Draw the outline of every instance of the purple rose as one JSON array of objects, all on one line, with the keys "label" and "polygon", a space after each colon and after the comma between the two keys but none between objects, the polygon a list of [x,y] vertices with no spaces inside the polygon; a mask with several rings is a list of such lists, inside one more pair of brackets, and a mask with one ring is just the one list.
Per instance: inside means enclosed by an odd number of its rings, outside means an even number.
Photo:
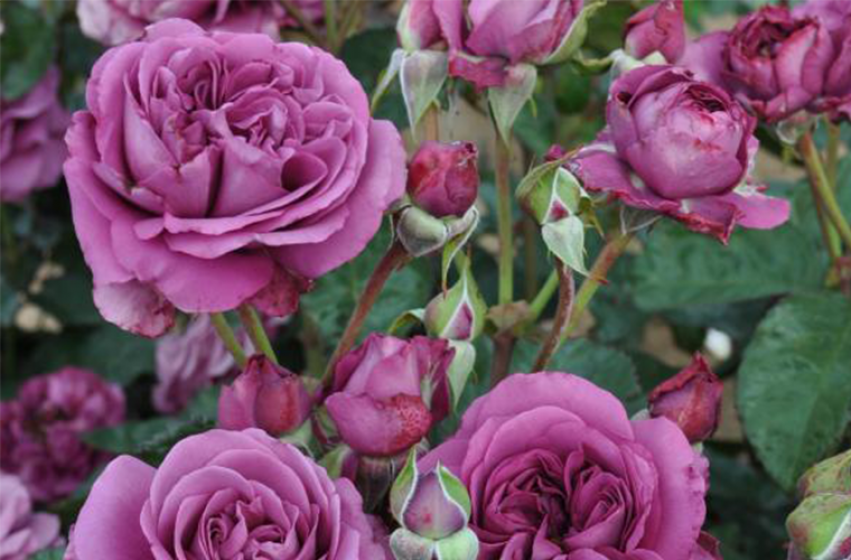
[{"label": "purple rose", "polygon": [[267,314],[282,315],[292,311],[293,293],[302,288],[301,278],[316,278],[359,254],[380,227],[384,209],[401,196],[405,185],[405,155],[400,135],[390,122],[371,119],[367,95],[341,62],[322,50],[295,43],[277,43],[261,34],[208,33],[187,20],[168,20],[148,27],[144,40],[111,49],[95,64],[87,88],[88,111],[77,112],[66,139],[72,157],[64,164],[77,234],[94,277],[94,301],[105,318],[123,328],[147,336],[159,336],[172,325],[176,308],[187,313],[226,311],[250,301]]},{"label": "purple rose", "polygon": [[828,69],[821,98],[816,103],[815,108],[820,111],[828,111],[833,120],[851,120],[851,3],[846,0],[810,0],[793,11],[795,17],[808,17],[817,18],[830,35],[835,55]]},{"label": "purple rose", "polygon": [[26,560],[40,550],[61,545],[62,541],[59,535],[60,523],[58,516],[44,513],[36,513],[32,511],[32,501],[29,493],[18,477],[0,473],[0,560]]},{"label": "purple rose", "polygon": [[78,517],[72,537],[74,556],[65,560],[172,560],[191,558],[198,560],[217,560],[227,558],[271,558],[309,560],[389,560],[384,548],[375,542],[373,523],[362,511],[361,498],[348,479],[331,480],[325,471],[293,446],[281,442],[254,428],[240,432],[215,430],[183,439],[170,451],[158,469],[127,455],[112,461],[96,482]]},{"label": "purple rose", "polygon": [[0,199],[4,202],[20,202],[34,191],[54,186],[61,176],[63,162],[67,152],[62,139],[70,120],[69,116],[58,100],[59,71],[52,66],[37,85],[22,98],[12,101],[0,100],[0,173],[2,180]]},{"label": "purple rose", "polygon": [[[77,15],[84,34],[106,45],[116,45],[137,39],[142,36],[147,25],[170,18],[180,18],[192,20],[206,28],[223,31],[264,33],[275,39],[279,38],[279,26],[296,26],[296,21],[288,15],[283,5],[277,0],[79,0],[77,7]],[[294,4],[313,22],[320,20],[324,13],[322,0],[294,0]]]},{"label": "purple rose", "polygon": [[427,141],[422,144],[412,158],[409,168],[407,191],[415,205],[436,217],[456,216],[461,218],[475,202],[479,189],[478,152],[476,145],[470,142],[458,142],[446,143]]},{"label": "purple rose", "polygon": [[819,97],[825,84],[825,77],[835,52],[828,31],[817,18],[795,17],[786,7],[766,6],[739,21],[732,31],[711,33],[688,45],[685,54],[678,63],[694,71],[698,77],[725,87],[760,117],[770,123],[779,121],[808,106]]},{"label": "purple rose", "polygon": [[625,28],[625,51],[634,58],[643,59],[655,52],[660,52],[668,62],[675,63],[682,55],[685,48],[685,27],[682,0],[661,0],[643,9],[631,17],[627,22]]},{"label": "purple rose", "polygon": [[541,560],[702,560],[705,549],[698,543],[706,511],[704,500],[707,488],[708,462],[694,450],[675,424],[664,418],[630,421],[621,403],[612,395],[580,377],[556,372],[512,375],[487,394],[474,401],[463,417],[458,433],[424,457],[418,466],[424,471],[433,468],[439,460],[467,486],[472,503],[470,525],[480,539],[480,559],[534,558]]},{"label": "purple rose", "polygon": [[231,385],[223,388],[220,395],[218,410],[218,424],[222,429],[241,430],[252,427],[259,427],[274,437],[294,430],[303,424],[309,416],[312,404],[310,396],[301,378],[295,374],[276,364],[263,355],[253,355],[247,362],[244,369]]},{"label": "purple rose", "polygon": [[15,400],[3,402],[0,408],[0,470],[18,475],[36,501],[49,501],[65,497],[72,493],[108,456],[90,447],[80,439],[81,434],[94,429],[119,424],[124,418],[124,397],[120,387],[106,382],[90,371],[71,367],[67,367],[54,373],[37,376],[22,385]]},{"label": "purple rose", "polygon": [[753,134],[757,121],[720,87],[694,79],[689,71],[671,66],[644,66],[622,75],[611,87],[607,109],[608,127],[594,143],[582,149],[568,164],[589,191],[606,193],[630,206],[661,212],[685,223],[690,229],[713,235],[726,242],[735,224],[750,228],[769,229],[784,223],[789,217],[789,202],[762,195],[764,187],[753,185],[749,176],[759,144]]},{"label": "purple rose", "polygon": [[449,412],[450,401],[449,386],[446,374],[455,352],[445,340],[418,336],[408,340],[373,333],[357,348],[342,358],[335,369],[332,391],[324,402],[342,440],[360,454],[368,456],[393,456],[403,452],[419,442],[427,434],[433,423],[442,420]]}]

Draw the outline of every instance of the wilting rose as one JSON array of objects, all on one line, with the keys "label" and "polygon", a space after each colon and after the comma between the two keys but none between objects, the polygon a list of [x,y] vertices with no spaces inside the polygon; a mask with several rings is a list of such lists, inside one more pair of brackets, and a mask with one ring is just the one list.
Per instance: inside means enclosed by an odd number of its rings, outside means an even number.
[{"label": "wilting rose", "polygon": [[34,377],[22,385],[15,400],[3,402],[0,408],[0,469],[8,473],[16,474],[28,488],[33,498],[39,501],[50,501],[70,495],[108,456],[92,448],[82,441],[81,434],[97,428],[113,426],[123,421],[125,405],[123,394],[118,386],[105,382],[93,372],[71,367],[67,367],[54,373]]},{"label": "wilting rose", "polygon": [[40,550],[60,545],[63,540],[59,537],[60,521],[56,515],[33,512],[31,498],[26,488],[16,476],[0,473],[0,560],[26,560]]},{"label": "wilting rose", "polygon": [[445,340],[417,337],[407,340],[373,333],[357,348],[342,358],[335,369],[332,391],[324,402],[342,440],[360,454],[371,456],[393,456],[405,451],[425,437],[433,422],[439,422],[448,414],[450,403],[449,387],[446,373],[455,352]]},{"label": "wilting rose", "polygon": [[[95,40],[108,45],[118,45],[141,37],[147,25],[170,18],[182,18],[194,21],[205,28],[225,31],[263,33],[278,39],[280,26],[293,26],[297,24],[287,13],[282,3],[276,0],[80,0],[77,5],[77,13],[83,33]],[[313,22],[319,21],[324,13],[322,0],[294,0],[294,4]]]},{"label": "wilting rose", "polygon": [[698,77],[723,86],[759,116],[769,122],[779,121],[808,106],[819,97],[824,87],[826,74],[834,55],[834,50],[828,31],[817,18],[795,17],[786,7],[766,6],[740,20],[732,31],[711,33],[688,45],[684,57],[677,63],[694,71]]},{"label": "wilting rose", "polygon": [[713,235],[726,242],[735,225],[768,230],[785,222],[789,215],[789,202],[760,194],[765,188],[754,185],[749,175],[759,144],[753,134],[757,121],[720,87],[697,80],[686,70],[669,66],[644,66],[624,74],[612,85],[607,110],[608,127],[595,142],[584,148],[568,164],[589,191],[606,193],[630,206],[663,213],[682,221],[689,229]]},{"label": "wilting rose", "polygon": [[828,112],[833,120],[851,120],[851,3],[846,0],[810,0],[804,4],[796,7],[793,13],[796,17],[806,17],[817,18],[822,26],[827,29],[833,43],[834,57],[828,69],[821,98],[815,103],[815,109]]},{"label": "wilting rose", "polygon": [[470,526],[480,538],[480,559],[534,558],[540,560],[571,559],[592,560],[702,560],[706,552],[699,542],[706,511],[704,500],[707,488],[708,461],[696,453],[677,426],[665,418],[630,421],[621,403],[613,395],[576,376],[552,371],[533,374],[515,374],[475,401],[465,413],[457,433],[422,459],[419,466],[425,472],[439,461],[457,475],[469,490],[472,506]]},{"label": "wilting rose", "polygon": [[301,378],[295,374],[279,366],[263,355],[253,355],[248,361],[243,370],[231,385],[223,388],[219,398],[218,417],[218,425],[225,429],[240,430],[252,427],[259,427],[271,435],[276,436],[292,431],[302,425],[308,417],[311,409],[311,398]]},{"label": "wilting rose", "polygon": [[683,8],[683,0],[661,0],[641,10],[628,20],[625,27],[625,51],[631,56],[641,60],[655,52],[660,52],[668,62],[674,63],[681,57],[684,51],[686,42]]},{"label": "wilting rose", "polygon": [[367,95],[341,62],[322,50],[295,43],[277,43],[261,34],[207,33],[187,20],[169,20],[149,27],[144,40],[111,49],[96,63],[87,86],[88,111],[77,112],[66,139],[72,156],[65,165],[77,234],[94,277],[94,301],[105,318],[123,328],[147,336],[159,336],[172,325],[176,308],[186,312],[226,311],[250,301],[272,316],[292,312],[295,293],[304,288],[301,278],[316,278],[359,254],[379,228],[384,210],[402,194],[405,183],[405,155],[399,133],[391,123],[370,118]]},{"label": "wilting rose", "polygon": [[458,142],[446,143],[427,141],[422,144],[412,158],[409,168],[407,189],[413,203],[435,217],[455,216],[461,218],[475,202],[478,193],[479,177],[477,164],[478,151],[474,143],[466,142]]},{"label": "wilting rose", "polygon": [[649,411],[652,417],[665,417],[677,424],[689,440],[694,443],[708,439],[717,428],[720,419],[723,390],[723,384],[700,353],[696,353],[690,364],[674,376],[655,387],[648,397]]},{"label": "wilting rose", "polygon": [[57,95],[60,74],[56,68],[51,67],[33,89],[19,99],[12,101],[0,100],[0,191],[0,199],[4,202],[19,202],[35,191],[53,186],[59,181],[66,152],[63,136],[70,120],[69,115],[60,104]]},{"label": "wilting rose", "polygon": [[79,515],[73,535],[74,556],[65,560],[98,560],[113,559],[154,560],[248,558],[297,558],[301,560],[338,560],[389,559],[384,548],[375,542],[374,522],[362,512],[360,496],[348,479],[331,480],[326,472],[292,446],[281,442],[254,428],[240,432],[215,430],[186,438],[175,446],[157,469],[127,455],[113,460],[96,482]]}]

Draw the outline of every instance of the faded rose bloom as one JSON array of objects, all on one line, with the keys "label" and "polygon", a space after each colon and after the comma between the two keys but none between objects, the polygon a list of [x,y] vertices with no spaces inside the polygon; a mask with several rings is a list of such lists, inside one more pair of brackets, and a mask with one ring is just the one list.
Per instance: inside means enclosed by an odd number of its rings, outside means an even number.
[{"label": "faded rose bloom", "polygon": [[578,376],[555,372],[512,375],[468,407],[458,432],[419,461],[421,471],[432,469],[438,461],[459,477],[468,489],[472,503],[470,525],[480,539],[480,560],[534,558],[538,560],[705,560],[707,552],[700,530],[705,519],[708,461],[696,453],[677,426],[665,418],[630,421],[622,404],[612,395]]},{"label": "faded rose bloom", "polygon": [[409,164],[407,189],[413,203],[435,217],[457,216],[461,218],[475,202],[478,193],[479,177],[477,164],[478,152],[476,145],[470,142],[458,142],[444,143],[432,141],[422,143]]},{"label": "faded rose bloom", "polygon": [[625,52],[636,59],[643,59],[655,52],[660,52],[668,62],[674,63],[681,57],[685,49],[686,40],[683,7],[683,0],[661,0],[643,9],[634,15],[627,21],[624,32],[625,36]]},{"label": "faded rose bloom", "polygon": [[833,43],[834,57],[828,69],[821,98],[814,104],[817,111],[827,111],[834,121],[851,120],[851,3],[846,0],[810,0],[804,4],[796,7],[792,14],[802,19],[808,17],[817,18],[823,27],[827,29]]},{"label": "faded rose bloom", "polygon": [[27,489],[16,476],[0,473],[0,560],[26,560],[39,551],[48,548],[61,545],[63,539],[59,536],[60,521],[57,515],[33,512],[32,501]]},{"label": "faded rose bloom", "polygon": [[385,531],[375,529],[378,522],[362,513],[362,500],[348,479],[331,480],[325,471],[291,445],[281,442],[256,429],[241,431],[213,430],[189,437],[176,444],[157,469],[127,455],[116,458],[96,481],[78,517],[72,537],[74,555],[65,560],[174,560],[188,558],[203,560],[265,558],[311,560],[391,560],[384,547],[376,541]]},{"label": "faded rose bloom", "polygon": [[81,434],[97,428],[117,425],[123,420],[125,407],[124,397],[120,387],[106,382],[90,371],[71,367],[66,367],[54,373],[34,377],[22,385],[15,400],[4,402],[0,408],[0,470],[19,476],[35,500],[46,502],[68,496],[100,465],[108,459],[107,455],[92,448],[82,441]]},{"label": "faded rose bloom", "polygon": [[439,422],[448,414],[450,405],[449,385],[446,377],[454,352],[446,341],[419,336],[408,340],[372,333],[362,345],[342,358],[335,368],[332,390],[324,402],[343,442],[362,455],[387,457],[397,455],[419,442],[427,433],[433,422]]},{"label": "faded rose bloom", "polygon": [[298,43],[277,43],[261,34],[207,33],[189,21],[172,19],[148,27],[144,40],[111,49],[96,63],[87,86],[87,111],[77,112],[66,139],[71,155],[65,166],[77,234],[94,278],[94,301],[106,319],[129,331],[148,336],[160,336],[172,325],[176,309],[189,313],[226,311],[250,301],[268,315],[290,314],[306,279],[318,277],[359,254],[380,227],[383,213],[404,192],[405,155],[400,135],[391,123],[371,119],[367,95],[341,62],[324,51]]},{"label": "faded rose bloom", "polygon": [[301,378],[297,375],[277,365],[263,355],[254,355],[248,361],[243,370],[231,385],[223,388],[219,398],[218,415],[218,424],[221,428],[235,430],[257,427],[274,436],[280,435],[298,428],[305,422],[311,411],[311,398]]},{"label": "faded rose bloom", "polygon": [[795,17],[787,8],[769,5],[743,18],[732,31],[711,33],[688,45],[685,54],[678,63],[694,71],[698,78],[723,86],[761,118],[771,123],[779,121],[810,105],[820,96],[825,85],[825,78],[834,56],[834,50],[828,30],[815,17]]},{"label": "faded rose bloom", "polygon": [[4,202],[20,202],[33,192],[56,185],[61,176],[63,162],[67,154],[63,139],[70,117],[58,100],[59,71],[52,66],[37,85],[20,99],[9,101],[0,100],[0,199]]},{"label": "faded rose bloom", "polygon": [[787,201],[762,195],[764,187],[753,184],[749,175],[759,144],[753,134],[757,121],[720,87],[694,79],[689,71],[671,66],[644,66],[624,74],[612,84],[607,110],[608,127],[595,142],[587,146],[567,163],[588,191],[605,193],[633,207],[660,212],[681,221],[692,230],[713,235],[725,243],[736,224],[748,228],[771,229],[788,220],[790,208]]},{"label": "faded rose bloom", "polygon": [[723,384],[700,353],[696,353],[690,364],[673,377],[665,381],[652,390],[648,398],[650,416],[655,417],[665,417],[677,424],[689,440],[694,443],[708,439],[717,428],[720,419],[723,389]]},{"label": "faded rose bloom", "polygon": [[[77,13],[83,33],[104,44],[113,46],[137,39],[143,35],[146,26],[170,18],[181,18],[191,20],[206,28],[222,31],[265,33],[276,40],[279,36],[279,27],[297,25],[296,21],[289,16],[281,2],[276,0],[78,0]],[[320,20],[323,14],[322,0],[294,0],[294,4],[313,22]]]}]

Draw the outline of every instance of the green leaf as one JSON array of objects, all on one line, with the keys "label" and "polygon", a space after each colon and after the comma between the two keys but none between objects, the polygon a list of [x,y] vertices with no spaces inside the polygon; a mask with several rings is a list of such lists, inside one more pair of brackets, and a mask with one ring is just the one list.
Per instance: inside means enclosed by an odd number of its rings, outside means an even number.
[{"label": "green leaf", "polygon": [[512,126],[524,105],[532,98],[537,79],[537,68],[532,65],[522,63],[508,67],[505,85],[498,87],[492,87],[488,89],[488,97],[493,117],[503,141],[510,142]]},{"label": "green leaf", "polygon": [[[618,350],[584,339],[571,339],[566,342],[552,358],[547,368],[548,371],[556,371],[575,374],[585,378],[602,388],[611,392],[623,402],[641,393],[641,388],[638,383],[635,366],[629,356]],[[531,368],[540,346],[529,341],[519,341],[514,350],[511,372],[528,372]]]},{"label": "green leaf", "polygon": [[3,2],[2,18],[5,30],[0,39],[0,93],[5,100],[13,100],[22,96],[32,89],[45,73],[53,60],[56,44],[56,35],[52,23],[44,20],[37,11],[28,9],[22,5],[14,2]]},{"label": "green leaf", "polygon": [[789,224],[771,231],[737,229],[731,237],[729,245],[725,247],[710,237],[689,231],[679,224],[663,221],[650,233],[644,253],[636,261],[634,290],[636,302],[640,308],[650,311],[669,309],[691,305],[729,303],[815,289],[820,286],[825,272],[824,261],[814,240],[795,224]]},{"label": "green leaf", "polygon": [[64,547],[60,548],[54,548],[43,550],[30,557],[30,560],[63,560],[65,552],[65,548]]},{"label": "green leaf", "polygon": [[92,294],[92,282],[88,272],[75,271],[63,275],[57,278],[46,281],[42,291],[33,297],[34,302],[56,318],[64,326],[90,326],[103,324],[103,320],[93,303]]},{"label": "green leaf", "polygon": [[743,418],[747,436],[769,473],[786,489],[791,490],[804,470],[833,451],[848,425],[851,408],[851,301],[839,294],[809,294],[792,297],[775,307],[760,325],[746,352],[738,373],[738,405]]}]

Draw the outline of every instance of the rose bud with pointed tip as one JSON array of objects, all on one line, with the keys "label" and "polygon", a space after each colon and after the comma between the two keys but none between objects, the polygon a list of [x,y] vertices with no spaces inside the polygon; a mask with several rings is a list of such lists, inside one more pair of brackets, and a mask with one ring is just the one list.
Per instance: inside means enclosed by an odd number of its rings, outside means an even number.
[{"label": "rose bud with pointed tip", "polygon": [[311,407],[311,399],[300,377],[275,364],[264,355],[255,355],[250,358],[242,372],[230,386],[223,387],[219,400],[218,423],[221,428],[233,430],[241,430],[252,427],[259,427],[274,436],[289,432],[297,428],[308,418]]},{"label": "rose bud with pointed tip", "polygon": [[405,527],[419,535],[436,540],[445,538],[462,529],[466,526],[469,515],[470,502],[465,489],[464,494],[465,501],[459,503],[450,493],[446,486],[448,477],[454,478],[454,486],[464,487],[444,467],[440,472],[432,471],[419,477],[416,487],[402,509],[402,520]]},{"label": "rose bud with pointed tip", "polygon": [[404,5],[398,19],[396,28],[399,44],[407,51],[426,49],[441,40],[440,24],[433,9],[434,0],[408,0]]},{"label": "rose bud with pointed tip", "polygon": [[815,465],[805,472],[799,481],[798,488],[800,496],[808,496],[821,493],[842,493],[851,494],[851,449],[845,452],[825,460]]},{"label": "rose bud with pointed tip", "polygon": [[424,323],[427,331],[430,335],[451,340],[471,340],[477,337],[483,330],[487,306],[483,299],[469,267],[467,267],[455,285],[445,293],[438,294],[426,307],[424,318]]},{"label": "rose bud with pointed tip", "polygon": [[696,353],[688,366],[676,375],[657,386],[648,396],[650,417],[665,417],[677,424],[692,444],[710,437],[717,427],[719,421],[723,384],[700,353]]},{"label": "rose bud with pointed tip", "polygon": [[786,523],[787,528],[796,549],[807,558],[822,560],[847,560],[851,555],[851,494],[819,494],[806,498],[789,516]]},{"label": "rose bud with pointed tip", "polygon": [[631,17],[627,22],[625,28],[625,45],[624,50],[631,56],[638,59],[643,59],[655,52],[660,52],[668,62],[673,63],[679,59],[683,52],[686,44],[683,5],[682,0],[661,0],[643,9]]},{"label": "rose bud with pointed tip", "polygon": [[479,176],[477,164],[478,152],[476,145],[470,142],[460,142],[444,143],[433,141],[428,141],[423,143],[413,157],[409,166],[407,190],[414,204],[436,217],[456,216],[461,218],[475,202],[479,185]]},{"label": "rose bud with pointed tip", "polygon": [[581,200],[588,197],[576,177],[569,171],[563,167],[561,159],[555,159],[532,169],[523,179],[517,189],[516,195],[522,208],[529,215],[540,225],[558,221],[569,216],[579,214]]}]

